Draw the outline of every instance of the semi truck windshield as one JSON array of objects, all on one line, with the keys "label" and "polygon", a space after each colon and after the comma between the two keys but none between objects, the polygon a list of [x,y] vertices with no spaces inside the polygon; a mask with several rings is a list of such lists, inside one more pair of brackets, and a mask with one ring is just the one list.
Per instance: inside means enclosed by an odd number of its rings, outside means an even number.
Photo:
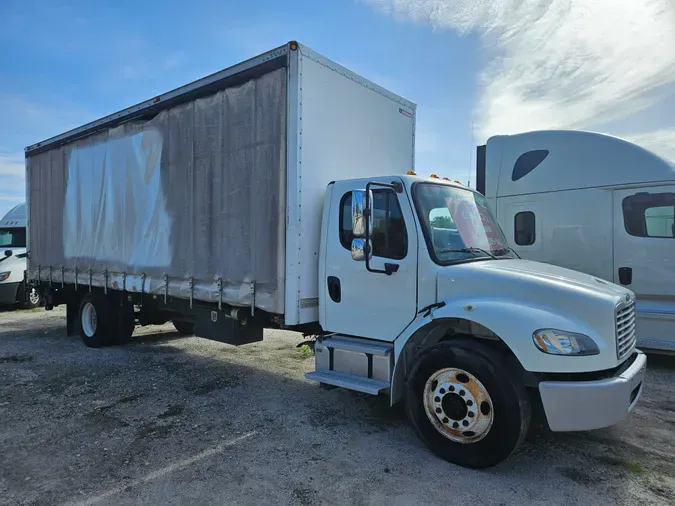
[{"label": "semi truck windshield", "polygon": [[478,193],[446,185],[427,183],[418,183],[414,188],[413,194],[432,258],[438,263],[443,264],[478,258],[515,258],[499,226],[495,221],[484,197]]},{"label": "semi truck windshield", "polygon": [[0,228],[0,248],[25,247],[26,245],[26,232],[25,228]]}]

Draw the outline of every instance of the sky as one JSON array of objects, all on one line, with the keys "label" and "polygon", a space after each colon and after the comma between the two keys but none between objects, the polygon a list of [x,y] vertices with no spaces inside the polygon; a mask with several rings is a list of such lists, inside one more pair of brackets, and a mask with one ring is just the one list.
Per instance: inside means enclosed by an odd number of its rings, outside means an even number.
[{"label": "sky", "polygon": [[310,0],[186,1],[158,0],[93,2],[89,0],[0,0],[0,215],[25,199],[23,147],[149,98],[295,39],[417,104],[416,170],[421,174],[432,173],[473,182],[475,146],[485,142],[489,136],[546,128],[578,128],[604,132],[630,139],[675,161],[675,0]]}]

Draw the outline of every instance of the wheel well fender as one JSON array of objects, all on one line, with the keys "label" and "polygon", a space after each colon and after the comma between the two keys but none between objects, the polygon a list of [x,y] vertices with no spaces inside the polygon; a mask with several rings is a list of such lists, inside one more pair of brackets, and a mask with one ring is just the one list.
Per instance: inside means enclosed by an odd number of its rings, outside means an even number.
[{"label": "wheel well fender", "polygon": [[390,401],[392,406],[400,401],[403,397],[408,374],[414,361],[419,354],[442,341],[458,338],[479,340],[483,344],[502,353],[507,363],[518,373],[525,372],[511,349],[496,333],[484,326],[472,320],[458,317],[447,317],[432,320],[415,331],[404,344],[395,363],[390,393]]}]

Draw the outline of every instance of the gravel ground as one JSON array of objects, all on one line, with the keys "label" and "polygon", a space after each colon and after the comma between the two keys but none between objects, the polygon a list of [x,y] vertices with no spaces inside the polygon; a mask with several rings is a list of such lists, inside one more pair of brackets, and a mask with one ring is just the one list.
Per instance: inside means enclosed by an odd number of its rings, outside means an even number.
[{"label": "gravel ground", "polygon": [[675,498],[675,358],[649,357],[647,385],[639,405],[627,421],[612,428],[585,433],[557,434],[535,428],[519,452],[497,467],[484,471],[473,471],[445,463],[432,455],[419,441],[400,410],[388,408],[387,400],[338,389],[326,390],[302,378],[314,362],[295,347],[302,339],[295,333],[267,331],[264,342],[237,348],[201,339],[179,337],[170,325],[137,329],[137,337],[125,347],[94,350],[85,348],[78,338],[65,338],[65,311],[0,312],[0,504],[400,504],[667,504]]}]

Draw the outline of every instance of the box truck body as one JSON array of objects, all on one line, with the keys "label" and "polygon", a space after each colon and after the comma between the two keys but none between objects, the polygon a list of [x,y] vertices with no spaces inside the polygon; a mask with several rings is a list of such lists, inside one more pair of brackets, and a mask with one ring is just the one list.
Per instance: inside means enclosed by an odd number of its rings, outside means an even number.
[{"label": "box truck body", "polygon": [[245,306],[282,316],[287,325],[318,321],[318,285],[319,241],[324,192],[330,180],[392,173],[413,168],[415,104],[389,92],[301,45],[292,51],[286,46],[117,114],[27,149],[27,179],[31,224],[29,269],[31,277],[58,283],[71,283]]},{"label": "box truck body", "polygon": [[26,150],[29,205],[29,281],[45,298],[46,309],[66,303],[67,334],[79,334],[90,348],[124,343],[132,337],[135,326],[172,321],[179,332],[238,345],[262,340],[264,328],[283,328],[314,335],[315,371],[305,374],[309,380],[371,394],[388,394],[392,405],[402,400],[418,434],[439,457],[467,467],[489,467],[507,458],[527,435],[533,401],[540,400],[550,427],[556,431],[593,429],[612,425],[626,418],[641,396],[646,357],[634,347],[634,296],[628,289],[562,268],[516,259],[482,194],[455,182],[414,174],[415,105],[293,41],[286,45],[201,80],[30,147]]}]

